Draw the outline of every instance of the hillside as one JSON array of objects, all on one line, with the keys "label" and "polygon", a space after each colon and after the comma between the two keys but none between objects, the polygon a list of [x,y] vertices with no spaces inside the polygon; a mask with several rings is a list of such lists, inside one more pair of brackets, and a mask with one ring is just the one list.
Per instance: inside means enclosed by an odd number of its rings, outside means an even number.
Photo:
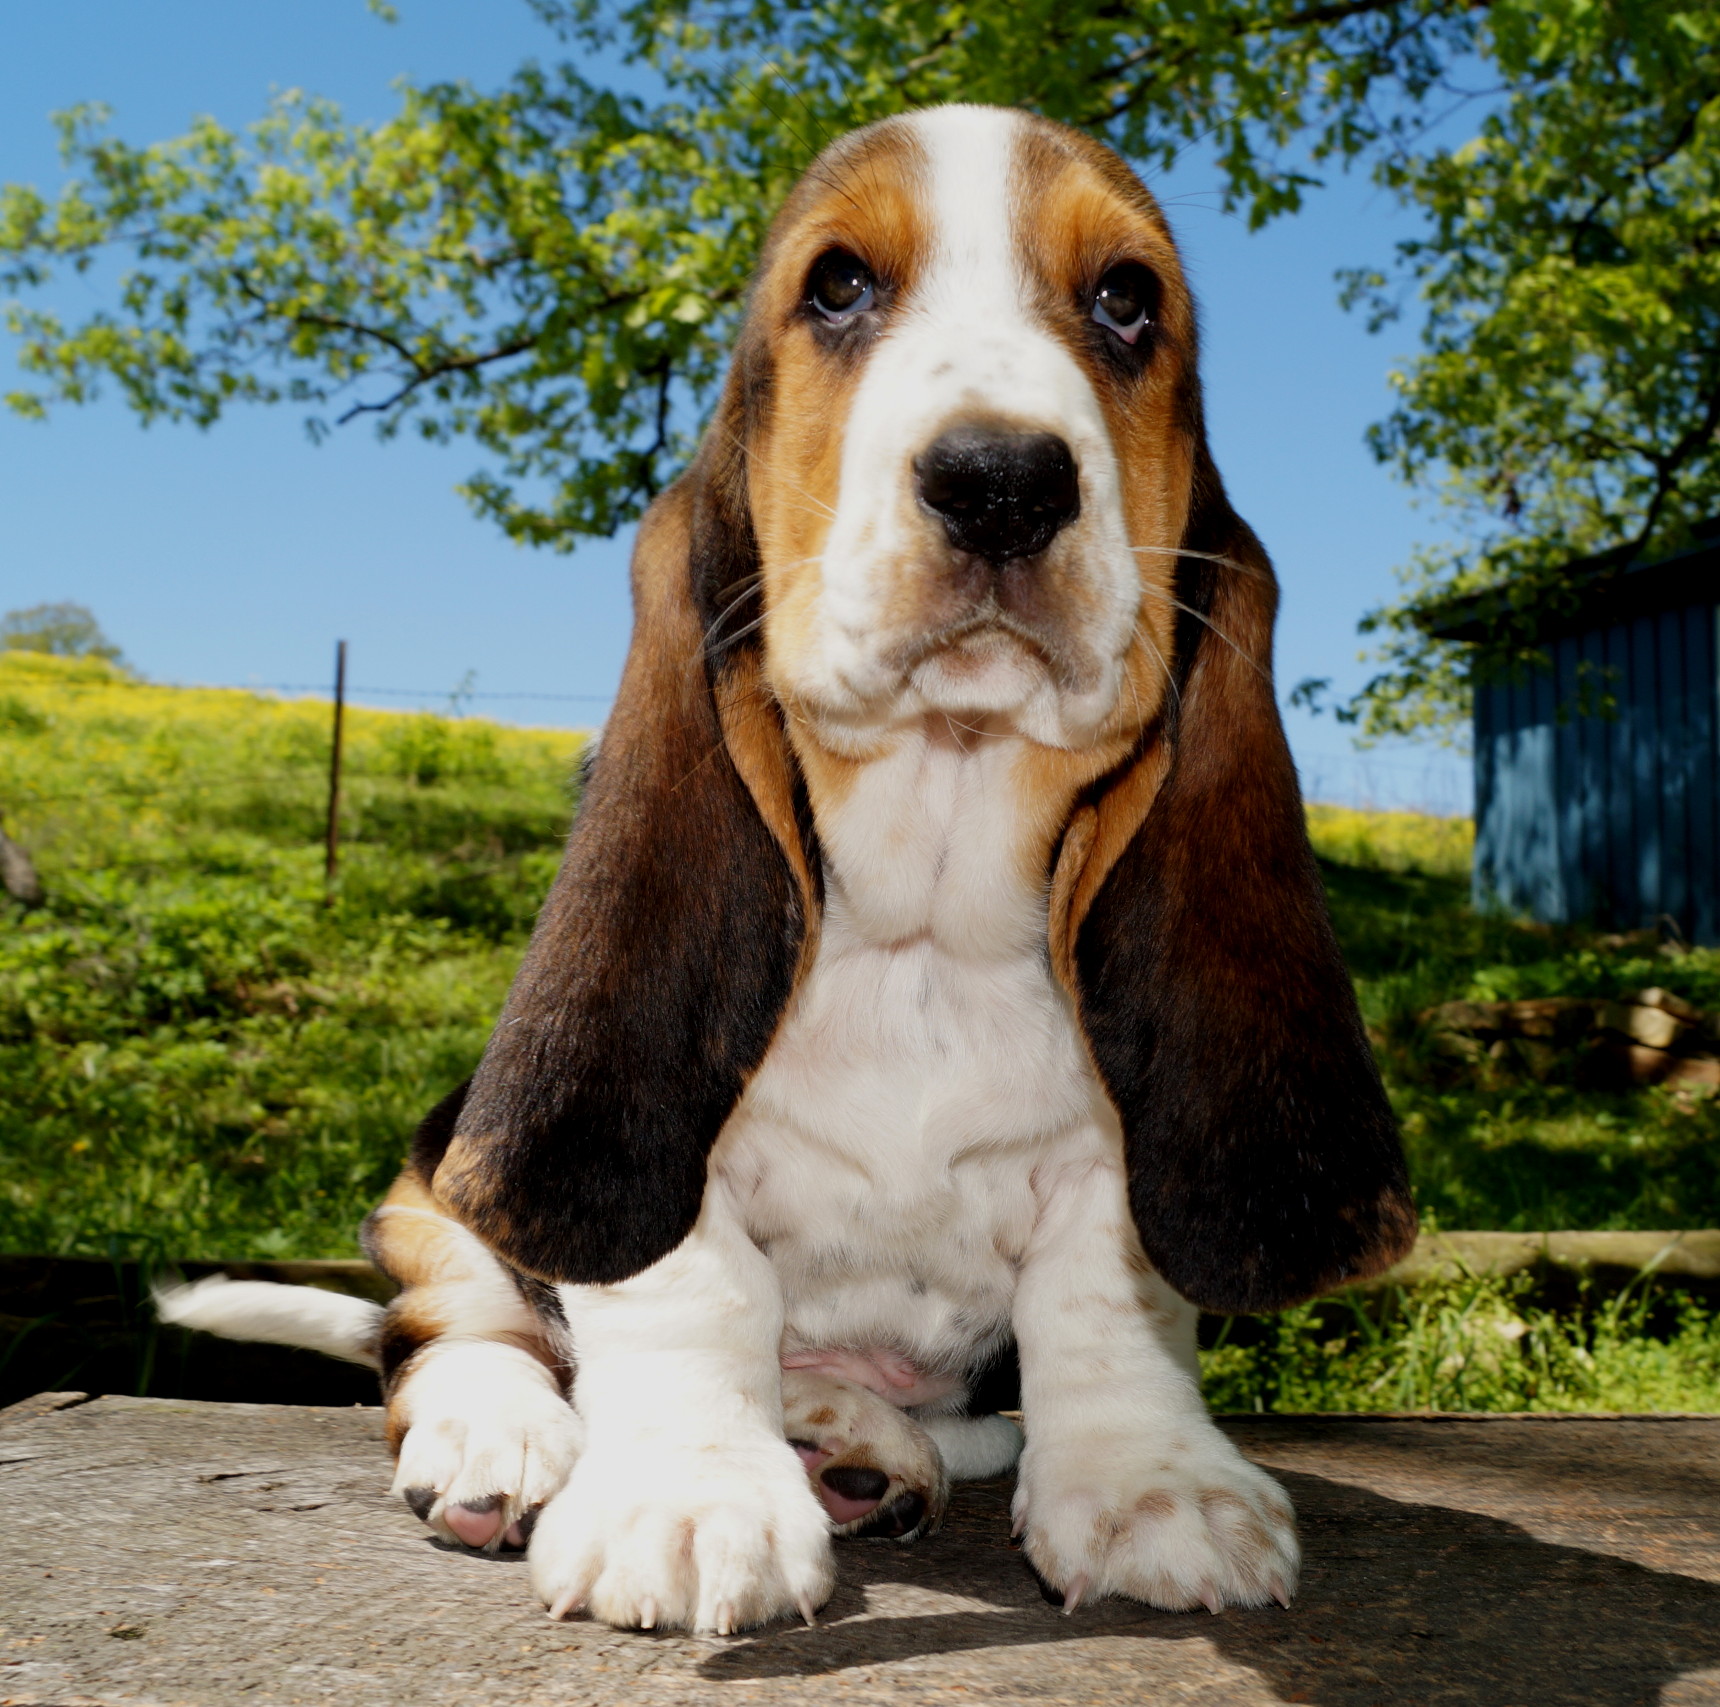
[{"label": "hillside", "polygon": [[0,816],[37,862],[49,904],[28,915],[0,898],[0,1250],[232,1256],[352,1255],[357,1221],[393,1177],[415,1120],[475,1064],[566,833],[580,736],[469,720],[350,710],[341,877],[334,906],[324,906],[322,872],[329,706],[235,692],[149,687],[95,662],[0,652]]},{"label": "hillside", "polygon": [[[0,821],[36,858],[49,903],[33,913],[0,901],[0,1251],[226,1258],[352,1255],[356,1225],[392,1177],[415,1119],[474,1065],[560,852],[581,736],[471,720],[357,710],[350,714],[342,876],[333,907],[323,905],[322,850],[329,707],[235,691],[150,687],[98,662],[0,653]],[[1418,1017],[1437,1004],[1664,987],[1710,1011],[1720,1005],[1720,956],[1532,929],[1474,915],[1466,906],[1467,824],[1314,806],[1309,814],[1342,936],[1405,1130],[1423,1209],[1447,1227],[1720,1225],[1720,1125],[1714,1099],[1588,1083],[1576,1054],[1526,1074],[1509,1059],[1452,1064]]]}]

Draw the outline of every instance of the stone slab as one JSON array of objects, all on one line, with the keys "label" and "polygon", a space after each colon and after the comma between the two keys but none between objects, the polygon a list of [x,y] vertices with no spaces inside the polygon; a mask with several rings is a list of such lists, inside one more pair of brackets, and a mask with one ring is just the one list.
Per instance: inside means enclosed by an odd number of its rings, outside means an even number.
[{"label": "stone slab", "polygon": [[10,1707],[200,1707],[457,1702],[463,1707],[677,1707],[681,1704],[1182,1704],[1241,1707],[1280,1702],[1428,1707],[1720,1707],[1720,1418],[1259,1417],[1223,1419],[1245,1452],[1281,1473],[1298,1502],[1308,1559],[1302,1590],[1291,1611],[1166,1614],[1119,1602],[1097,1603],[1068,1618],[1044,1603],[1007,1535],[1007,1482],[962,1488],[945,1529],[923,1544],[844,1543],[839,1590],[815,1629],[784,1626],[729,1639],[618,1632],[588,1623],[551,1624],[531,1601],[522,1564],[444,1550],[389,1496],[378,1411],[52,1395],[0,1417],[0,1702]]}]

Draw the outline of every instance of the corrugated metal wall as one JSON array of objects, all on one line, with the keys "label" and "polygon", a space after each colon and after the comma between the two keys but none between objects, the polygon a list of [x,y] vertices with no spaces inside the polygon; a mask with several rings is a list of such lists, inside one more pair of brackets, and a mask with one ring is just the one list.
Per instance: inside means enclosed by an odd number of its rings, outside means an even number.
[{"label": "corrugated metal wall", "polygon": [[[1547,922],[1589,922],[1614,931],[1647,928],[1670,915],[1688,941],[1720,943],[1720,611],[1703,602],[1597,629],[1552,643],[1553,669],[1517,682],[1478,687],[1475,706],[1476,820],[1475,894],[1478,905],[1499,904]],[[1614,696],[1617,717],[1577,716],[1575,710],[1581,688]]]}]

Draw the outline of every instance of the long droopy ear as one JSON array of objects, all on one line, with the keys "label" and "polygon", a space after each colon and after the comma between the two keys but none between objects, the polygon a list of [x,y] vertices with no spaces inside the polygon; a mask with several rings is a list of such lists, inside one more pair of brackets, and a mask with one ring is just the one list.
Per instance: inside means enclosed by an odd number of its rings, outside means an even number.
[{"label": "long droopy ear", "polygon": [[[1133,1212],[1148,1258],[1178,1292],[1210,1310],[1235,1313],[1271,1310],[1386,1268],[1410,1247],[1416,1224],[1399,1139],[1334,936],[1272,687],[1270,661],[1277,586],[1260,543],[1232,511],[1203,452],[1177,582],[1185,615],[1178,634],[1179,685],[1157,739],[1104,786],[1071,828],[1089,859],[1085,882],[1059,873],[1059,887],[1091,897],[1073,929],[1069,971],[1093,1056],[1124,1125]],[[1104,874],[1093,865],[1109,843],[1116,860]]]},{"label": "long droopy ear", "polygon": [[633,564],[635,632],[618,699],[604,730],[563,864],[433,1181],[436,1196],[513,1265],[544,1280],[609,1284],[635,1274],[675,1248],[692,1228],[705,1193],[707,1153],[771,1040],[817,928],[817,856],[776,708],[760,686],[757,646],[710,643],[711,634],[731,634],[754,585],[756,559],[731,411],[723,411],[694,470],[652,507],[641,527]]}]

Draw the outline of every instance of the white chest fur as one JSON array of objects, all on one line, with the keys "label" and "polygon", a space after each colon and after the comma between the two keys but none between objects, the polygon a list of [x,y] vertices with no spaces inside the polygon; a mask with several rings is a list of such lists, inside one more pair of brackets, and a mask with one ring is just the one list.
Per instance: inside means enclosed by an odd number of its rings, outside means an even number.
[{"label": "white chest fur", "polygon": [[1016,1273],[1038,1213],[1032,1177],[1048,1160],[1106,1145],[1098,1092],[1069,1002],[1047,964],[1045,883],[1021,844],[1020,741],[1003,736],[963,740],[940,718],[903,736],[888,755],[868,765],[840,809],[820,815],[828,896],[818,954],[766,1059],[721,1137],[711,1165],[780,1276],[786,1307],[785,1354],[800,1348],[892,1349],[929,1374],[956,1374],[1006,1330]]}]

